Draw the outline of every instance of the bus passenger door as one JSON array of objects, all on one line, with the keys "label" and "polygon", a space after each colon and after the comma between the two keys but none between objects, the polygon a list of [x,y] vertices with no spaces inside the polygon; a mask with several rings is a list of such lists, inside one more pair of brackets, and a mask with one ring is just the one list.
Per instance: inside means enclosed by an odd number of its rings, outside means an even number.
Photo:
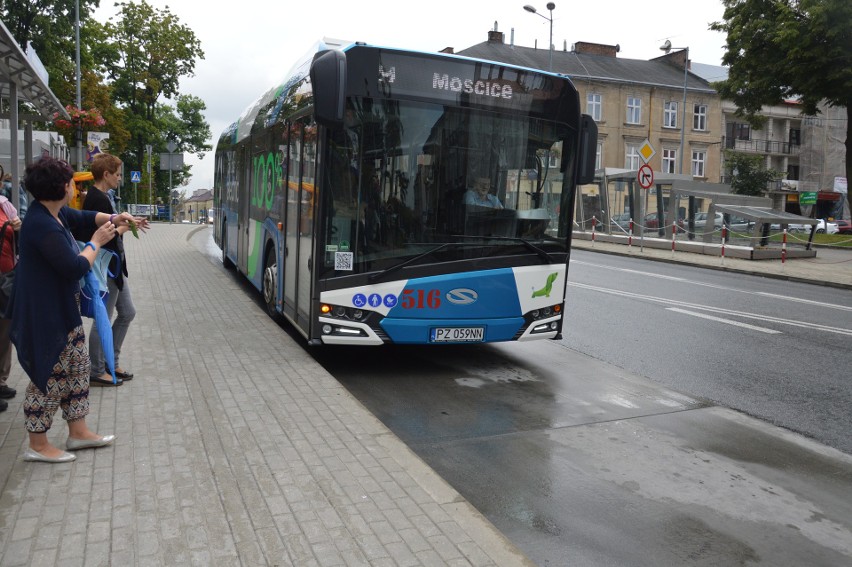
[{"label": "bus passenger door", "polygon": [[317,127],[316,122],[305,122],[302,132],[302,153],[300,161],[301,177],[299,200],[298,232],[299,236],[299,275],[297,289],[297,319],[301,327],[307,331],[310,327],[312,288],[315,268],[312,254],[314,246],[314,211],[315,201],[317,150]]},{"label": "bus passenger door", "polygon": [[283,290],[285,314],[293,320],[297,320],[296,310],[298,258],[299,199],[301,176],[301,123],[294,123],[290,125],[288,152],[288,165],[287,170],[285,203],[286,207],[285,222],[284,249],[283,253],[284,259],[284,283]]},{"label": "bus passenger door", "polygon": [[239,198],[238,202],[237,253],[237,269],[244,274],[248,274],[249,240],[249,226],[250,222],[249,215],[252,191],[251,160],[251,152],[250,140],[239,149],[240,162],[239,160],[240,189],[242,193]]}]

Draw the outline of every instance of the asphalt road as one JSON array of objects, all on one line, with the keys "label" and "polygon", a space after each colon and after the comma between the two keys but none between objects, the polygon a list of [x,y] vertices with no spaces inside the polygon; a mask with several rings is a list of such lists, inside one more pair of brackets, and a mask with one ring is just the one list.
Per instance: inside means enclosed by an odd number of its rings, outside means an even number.
[{"label": "asphalt road", "polygon": [[692,396],[701,397],[795,431],[852,455],[852,389],[848,378],[852,368],[852,291],[644,260],[574,250],[569,275],[569,298],[565,309],[571,324],[566,325],[563,342],[566,346]]}]

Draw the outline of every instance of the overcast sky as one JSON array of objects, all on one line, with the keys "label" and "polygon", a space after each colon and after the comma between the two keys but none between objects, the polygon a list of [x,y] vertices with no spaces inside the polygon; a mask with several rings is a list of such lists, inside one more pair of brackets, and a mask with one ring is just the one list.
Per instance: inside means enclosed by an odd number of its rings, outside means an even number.
[{"label": "overcast sky", "polygon": [[[419,4],[397,0],[325,0],[298,2],[291,0],[147,0],[158,9],[166,7],[197,34],[206,58],[196,63],[196,76],[182,80],[181,91],[201,98],[207,106],[206,117],[215,141],[224,128],[237,119],[244,109],[269,88],[280,83],[294,62],[322,37],[361,41],[377,45],[433,52],[452,46],[457,51],[485,41],[495,22],[509,43],[513,35],[515,45],[546,48],[550,31],[548,19],[522,9],[527,2],[548,17],[547,2],[537,0],[428,0]],[[720,0],[598,0],[582,2],[562,0],[553,11],[553,40],[556,50],[579,41],[621,45],[620,58],[647,60],[662,55],[659,46],[668,38],[675,47],[689,46],[692,61],[720,66],[725,36],[708,29],[710,22],[721,20],[724,9]],[[202,160],[186,155],[186,163],[192,165],[193,177],[185,189],[188,196],[194,189],[213,188],[213,151]],[[113,0],[101,0],[101,8],[95,12],[95,19],[104,22],[116,13]]]}]

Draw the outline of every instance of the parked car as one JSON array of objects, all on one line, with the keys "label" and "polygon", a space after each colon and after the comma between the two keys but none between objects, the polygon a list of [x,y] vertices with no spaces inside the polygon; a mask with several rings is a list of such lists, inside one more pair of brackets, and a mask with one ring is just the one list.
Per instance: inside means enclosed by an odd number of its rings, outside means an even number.
[{"label": "parked car", "polygon": [[[823,219],[817,219],[818,223],[816,226],[816,233],[822,234],[824,233],[831,234],[835,234],[839,232],[839,228],[836,222],[827,222]],[[792,223],[787,226],[788,232],[810,232],[813,226],[809,224],[796,224]],[[781,225],[776,223],[771,225],[771,230],[776,231],[781,231]]]},{"label": "parked car", "polygon": [[812,225],[806,224],[789,224],[787,228],[789,232],[796,232],[809,233],[812,229]]},{"label": "parked car", "polygon": [[[696,230],[701,229],[702,233],[706,225],[708,218],[708,213],[704,212],[696,213],[694,217],[694,226]],[[722,213],[716,211],[713,223],[715,229],[721,228],[724,221],[724,217]]]},{"label": "parked car", "polygon": [[819,224],[817,225],[816,232],[819,233],[831,234],[835,234],[839,232],[839,228],[837,223],[833,222],[828,222],[824,219],[819,219]]},{"label": "parked car", "polygon": [[838,233],[843,234],[852,234],[852,223],[848,220],[841,220],[843,219],[835,221],[838,227]]},{"label": "parked car", "polygon": [[[643,224],[646,230],[655,230],[659,228],[659,221],[657,213],[650,213],[645,216]],[[683,219],[678,219],[677,223],[678,227],[678,232],[684,232],[684,223]],[[665,222],[665,228],[670,228],[671,224],[671,220],[667,218]]]},{"label": "parked car", "polygon": [[749,219],[731,216],[728,225],[729,230],[737,232],[746,232],[751,230],[754,226],[754,221]]},{"label": "parked car", "polygon": [[629,233],[630,226],[629,223],[631,216],[629,213],[623,213],[618,215],[611,217],[610,222],[610,228],[611,232],[618,233]]}]

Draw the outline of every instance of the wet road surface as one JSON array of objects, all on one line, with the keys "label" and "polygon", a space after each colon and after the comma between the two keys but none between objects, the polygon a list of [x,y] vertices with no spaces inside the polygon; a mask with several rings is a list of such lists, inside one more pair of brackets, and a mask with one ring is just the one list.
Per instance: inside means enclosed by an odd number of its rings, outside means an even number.
[{"label": "wet road surface", "polygon": [[410,447],[539,565],[826,565],[849,564],[852,554],[852,457],[751,418],[675,392],[549,342],[452,349],[421,348],[338,349],[317,354],[317,359]]}]

